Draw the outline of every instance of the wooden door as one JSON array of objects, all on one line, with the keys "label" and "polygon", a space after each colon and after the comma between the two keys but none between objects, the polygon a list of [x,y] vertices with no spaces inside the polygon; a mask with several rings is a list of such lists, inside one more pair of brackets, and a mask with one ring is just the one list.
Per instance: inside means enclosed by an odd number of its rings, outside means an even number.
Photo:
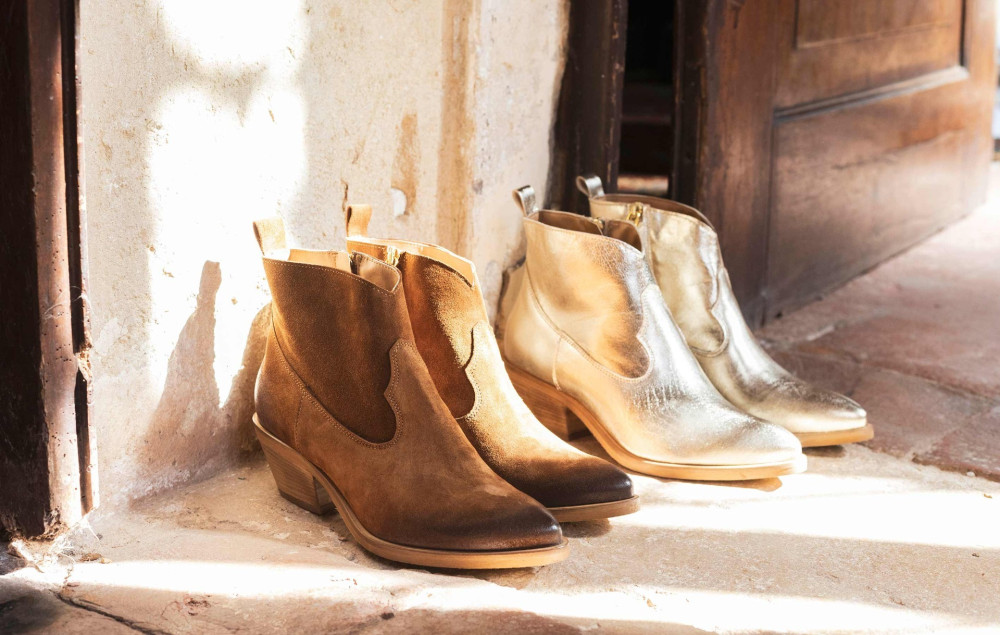
[{"label": "wooden door", "polygon": [[719,228],[730,273],[749,320],[754,324],[810,300],[911,245],[970,210],[984,199],[991,148],[989,126],[995,80],[993,60],[993,0],[717,0],[696,3],[678,0],[678,21],[682,58],[677,65],[678,124],[685,142],[675,160],[674,196],[701,208]]},{"label": "wooden door", "polygon": [[574,2],[569,5],[566,64],[561,84],[553,136],[553,153],[546,204],[553,208],[589,214],[587,201],[580,196],[575,187],[575,176],[584,173],[597,173],[607,184],[617,183],[620,135],[621,107],[628,0],[590,0],[586,2]]},{"label": "wooden door", "polygon": [[0,304],[5,316],[0,322],[0,540],[6,534],[45,537],[72,526],[97,503],[95,459],[89,424],[90,369],[89,311],[86,299],[85,211],[82,197],[77,95],[77,0],[37,0],[7,3],[0,24],[0,278]]}]

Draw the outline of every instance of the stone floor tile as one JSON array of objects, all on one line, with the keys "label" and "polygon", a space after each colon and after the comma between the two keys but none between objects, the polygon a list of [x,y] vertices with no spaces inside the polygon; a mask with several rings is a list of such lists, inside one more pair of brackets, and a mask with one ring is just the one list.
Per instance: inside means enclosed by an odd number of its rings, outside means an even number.
[{"label": "stone floor tile", "polygon": [[927,451],[916,455],[915,460],[921,463],[938,466],[943,469],[961,472],[971,472],[978,476],[1000,482],[1000,405],[987,413],[973,417],[966,423],[946,435]]},{"label": "stone floor tile", "polygon": [[897,372],[870,368],[853,361],[796,351],[772,351],[776,360],[793,373],[817,385],[852,397],[868,411],[869,422],[875,427],[876,437],[865,444],[870,448],[900,457],[910,458],[926,452],[938,441],[951,432],[990,411],[994,404],[991,400],[955,390],[927,380]]},{"label": "stone floor tile", "polygon": [[794,348],[808,353],[847,356],[865,365],[892,369],[984,396],[1000,398],[1000,368],[994,360],[1000,359],[1000,267],[997,251],[1000,240],[1000,191],[990,203],[919,245],[841,287],[820,300],[771,323],[760,334],[785,349]]},{"label": "stone floor tile", "polygon": [[[614,633],[707,632],[918,632],[987,629],[1000,622],[1000,484],[914,464],[857,445],[834,452],[811,453],[807,473],[784,478],[733,484],[679,482],[637,475],[633,480],[643,503],[639,513],[606,521],[565,525],[572,552],[567,560],[545,568],[461,573],[402,566],[371,556],[358,547],[337,515],[315,516],[278,497],[266,465],[259,462],[142,502],[126,512],[99,512],[91,518],[102,560],[78,561],[63,572],[49,570],[45,580],[57,579],[60,613],[72,603],[143,632],[164,633],[475,633],[610,632]],[[43,575],[27,567],[9,575],[25,580]],[[585,450],[593,449],[592,439],[578,443]]]},{"label": "stone floor tile", "polygon": [[[984,333],[985,325],[964,327],[955,321],[954,316],[938,317],[928,314],[918,320],[894,315],[883,316],[838,329],[818,339],[797,345],[798,350],[819,355],[831,354],[849,357],[866,366],[890,369],[979,395],[1000,398],[1000,371],[996,360],[1000,358],[1000,307],[995,315],[997,323],[990,325],[994,332]],[[995,292],[1000,296],[1000,279]]]},{"label": "stone floor tile", "polygon": [[767,325],[759,334],[773,355],[792,372],[823,386],[851,395],[867,409],[877,434],[868,447],[952,470],[970,470],[994,478],[1000,468],[1000,419],[990,414],[1000,407],[1000,280],[1000,165],[994,165],[991,199],[987,205],[906,252],[841,287],[824,298]]},{"label": "stone floor tile", "polygon": [[98,634],[116,635],[137,632],[134,626],[115,618],[104,615],[98,610],[77,606],[58,597],[58,586],[53,586],[41,573],[28,569],[15,574],[10,572],[0,575],[0,633],[8,634],[37,633],[57,633],[61,635],[83,635]]}]

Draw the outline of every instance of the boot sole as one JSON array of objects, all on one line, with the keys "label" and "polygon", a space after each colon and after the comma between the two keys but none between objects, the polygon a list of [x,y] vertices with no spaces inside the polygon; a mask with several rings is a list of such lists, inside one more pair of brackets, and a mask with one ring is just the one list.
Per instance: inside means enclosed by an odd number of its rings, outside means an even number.
[{"label": "boot sole", "polygon": [[622,465],[636,472],[664,478],[699,481],[732,481],[771,478],[803,472],[808,464],[804,454],[787,461],[762,464],[724,465],[701,465],[670,463],[652,460],[634,454],[622,446],[596,416],[578,400],[541,380],[507,363],[506,368],[517,391],[538,419],[557,435],[567,440],[578,437],[590,432],[613,459]]},{"label": "boot sole", "polygon": [[634,496],[628,499],[584,505],[557,507],[549,507],[548,510],[558,522],[563,523],[605,519],[631,514],[638,511],[640,507],[639,496]]},{"label": "boot sole", "polygon": [[427,567],[465,569],[492,569],[534,567],[546,565],[561,561],[569,555],[568,542],[564,539],[559,545],[532,549],[497,551],[476,551],[442,550],[407,546],[380,539],[369,532],[360,522],[340,491],[324,473],[307,459],[263,428],[255,413],[253,420],[257,437],[260,442],[281,496],[293,503],[313,513],[323,514],[336,509],[340,514],[347,528],[358,543],[373,554],[392,561]]},{"label": "boot sole", "polygon": [[803,447],[817,447],[838,445],[868,441],[874,437],[874,430],[872,424],[867,424],[864,426],[850,429],[825,432],[801,433],[794,434],[799,440]]}]

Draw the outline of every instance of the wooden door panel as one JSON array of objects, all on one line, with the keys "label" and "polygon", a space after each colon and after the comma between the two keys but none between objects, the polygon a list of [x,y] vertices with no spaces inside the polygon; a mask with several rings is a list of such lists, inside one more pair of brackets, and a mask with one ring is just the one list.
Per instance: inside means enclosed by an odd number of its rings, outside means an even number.
[{"label": "wooden door panel", "polygon": [[767,284],[767,306],[777,308],[796,304],[804,289],[823,290],[858,274],[966,212],[967,148],[978,146],[978,130],[968,130],[969,109],[963,100],[966,78],[923,91],[908,92],[776,122]]},{"label": "wooden door panel", "polygon": [[780,70],[775,105],[779,109],[870,89],[961,64],[963,0],[796,0],[788,0],[790,13],[779,58]]},{"label": "wooden door panel", "polygon": [[723,252],[745,315],[753,325],[806,302],[920,240],[983,201],[992,146],[989,129],[996,78],[993,54],[995,0],[709,0],[697,3],[681,1],[684,61],[678,68],[678,129],[693,131],[678,144],[674,195],[704,210],[719,229]]},{"label": "wooden door panel", "polygon": [[797,49],[835,42],[881,36],[953,24],[957,18],[955,2],[945,2],[921,0],[880,0],[876,2],[869,0],[799,0],[796,19]]},{"label": "wooden door panel", "polygon": [[[979,200],[989,155],[986,130],[989,114],[992,45],[973,15],[965,15],[962,0],[894,0],[882,2],[783,0],[784,6],[799,10],[784,17],[809,44],[778,38],[779,80],[775,98],[766,266],[763,288],[767,315],[775,315],[853,277],[969,211]],[[963,36],[981,44],[977,50],[962,51]],[[969,5],[984,13],[983,1],[969,0]]]}]

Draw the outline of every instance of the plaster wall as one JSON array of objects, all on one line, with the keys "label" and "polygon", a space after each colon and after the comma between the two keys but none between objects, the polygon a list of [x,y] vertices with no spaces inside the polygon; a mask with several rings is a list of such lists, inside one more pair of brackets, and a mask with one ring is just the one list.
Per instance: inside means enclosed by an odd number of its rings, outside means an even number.
[{"label": "plaster wall", "polygon": [[347,201],[374,204],[371,234],[438,242],[476,261],[490,307],[496,303],[502,270],[523,252],[519,215],[509,190],[526,182],[545,192],[552,122],[564,58],[567,6],[563,0],[516,0],[351,2],[330,0],[81,0],[81,60],[85,185],[89,238],[94,384],[92,419],[97,439],[99,490],[104,506],[119,504],[187,480],[203,478],[235,462],[255,447],[250,427],[253,383],[262,352],[268,293],[250,224],[253,219],[277,214],[284,218],[291,243],[312,248],[340,248],[344,242],[343,211]]}]

